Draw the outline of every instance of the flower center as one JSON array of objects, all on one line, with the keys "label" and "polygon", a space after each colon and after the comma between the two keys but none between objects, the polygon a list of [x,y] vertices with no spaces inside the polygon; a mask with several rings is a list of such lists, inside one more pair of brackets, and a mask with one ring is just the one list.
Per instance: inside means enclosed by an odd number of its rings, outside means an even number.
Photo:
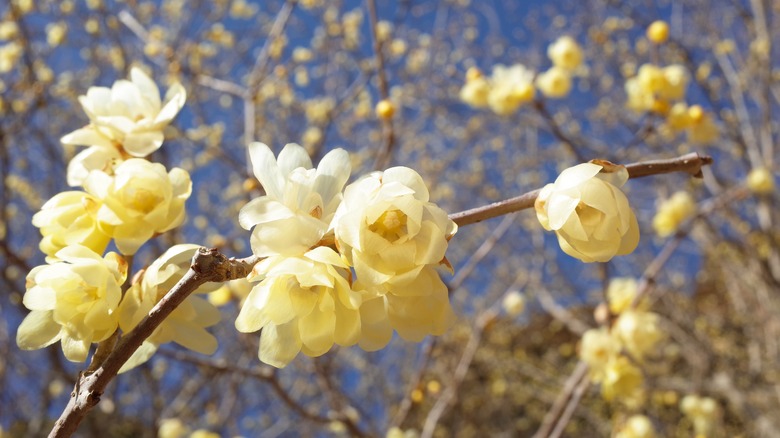
[{"label": "flower center", "polygon": [[576,207],[576,212],[583,226],[588,227],[592,227],[597,226],[601,222],[603,218],[603,214],[598,210],[581,203]]},{"label": "flower center", "polygon": [[152,211],[163,199],[163,198],[152,191],[144,188],[129,188],[126,193],[127,204],[133,209],[146,214]]},{"label": "flower center", "polygon": [[372,224],[368,227],[371,231],[377,233],[390,242],[394,242],[406,233],[407,215],[399,210],[395,209],[386,211]]}]

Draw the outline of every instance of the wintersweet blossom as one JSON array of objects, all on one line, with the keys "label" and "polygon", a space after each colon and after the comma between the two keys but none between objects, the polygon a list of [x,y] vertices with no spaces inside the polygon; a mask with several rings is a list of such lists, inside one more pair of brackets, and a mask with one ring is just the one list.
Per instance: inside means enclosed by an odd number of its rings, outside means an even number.
[{"label": "wintersweet blossom", "polygon": [[92,146],[82,151],[70,160],[67,167],[67,181],[70,186],[74,187],[83,185],[91,170],[99,170],[109,175],[113,175],[115,168],[124,161],[123,157],[120,151],[115,148],[109,148],[98,146]]},{"label": "wintersweet blossom", "polygon": [[665,42],[669,39],[670,29],[668,23],[662,20],[658,20],[651,23],[648,27],[646,31],[646,35],[648,39],[652,42],[656,44],[660,44]]},{"label": "wintersweet blossom", "polygon": [[467,72],[466,81],[459,93],[460,100],[474,108],[483,108],[488,106],[488,98],[490,91],[490,84],[487,78],[483,75],[481,71],[475,67],[471,67]]},{"label": "wintersweet blossom", "polygon": [[429,192],[421,176],[413,170],[405,167],[394,167],[381,172],[375,172],[347,186],[342,203],[339,207],[333,221],[337,247],[354,268],[358,278],[367,286],[378,286],[389,282],[395,277],[414,278],[427,265],[449,264],[445,257],[449,238],[457,231],[457,226],[442,209],[429,201]]},{"label": "wintersweet blossom", "polygon": [[58,193],[45,203],[32,219],[33,225],[39,228],[43,237],[38,247],[48,256],[47,260],[53,261],[55,253],[67,246],[75,244],[80,244],[99,254],[103,253],[110,240],[110,236],[102,231],[96,218],[100,203],[95,197],[85,192],[73,191]]},{"label": "wintersweet blossom", "polygon": [[746,178],[746,186],[753,192],[759,194],[771,194],[774,190],[775,187],[774,178],[771,171],[764,167],[760,167],[751,170]]},{"label": "wintersweet blossom", "polygon": [[607,363],[601,383],[601,389],[603,398],[608,401],[619,399],[626,401],[637,398],[644,380],[641,370],[636,366],[632,362],[628,357],[619,355],[614,357]]},{"label": "wintersweet blossom", "polygon": [[132,158],[117,166],[112,177],[101,171],[92,171],[84,182],[84,189],[103,203],[97,211],[97,218],[103,230],[114,238],[117,248],[124,254],[134,254],[138,248],[156,233],[161,233],[177,227],[184,221],[185,215],[184,205],[191,193],[191,182],[188,172],[179,168],[173,168],[168,174],[162,164],[150,162],[144,159]]},{"label": "wintersweet blossom", "polygon": [[626,80],[625,87],[628,98],[627,106],[636,111],[650,111],[662,114],[667,114],[671,108],[672,102],[684,98],[689,78],[687,71],[682,65],[672,65],[662,68],[653,64],[644,64],[639,69],[636,76]]},{"label": "wintersweet blossom", "polygon": [[525,309],[526,299],[524,295],[520,292],[516,290],[512,290],[505,295],[502,301],[502,307],[506,314],[510,316],[517,316],[521,314]]},{"label": "wintersweet blossom", "polygon": [[654,438],[656,435],[652,423],[649,418],[643,415],[634,415],[628,418],[614,436],[616,438]]},{"label": "wintersweet blossom", "polygon": [[703,397],[695,395],[687,395],[681,400],[680,407],[681,411],[693,422],[696,436],[710,436],[717,424],[720,413],[717,402],[713,399],[709,397]]},{"label": "wintersweet blossom", "polygon": [[490,82],[490,89],[488,95],[488,104],[495,113],[501,115],[507,115],[513,113],[522,105],[533,100],[535,94],[535,90],[533,82],[534,73],[521,64],[516,64],[509,67],[500,64],[494,66]]},{"label": "wintersweet blossom", "polygon": [[580,346],[579,356],[590,368],[590,372],[591,376],[594,381],[600,381],[608,363],[612,358],[620,352],[621,345],[618,340],[611,335],[607,329],[602,327],[597,329],[590,329],[583,334]]},{"label": "wintersweet blossom", "polygon": [[686,130],[688,141],[693,144],[708,144],[717,140],[719,132],[718,127],[713,118],[712,114],[707,112],[699,105],[694,105],[688,108],[688,114],[690,119],[690,123]]},{"label": "wintersweet blossom", "polygon": [[540,74],[536,79],[536,86],[544,95],[550,98],[562,98],[568,95],[572,86],[571,74],[565,68],[555,66]]},{"label": "wintersweet blossom", "polygon": [[378,286],[365,286],[358,280],[354,285],[354,289],[360,291],[364,301],[360,307],[362,330],[359,346],[365,350],[372,351],[383,348],[391,340],[393,329],[406,341],[419,342],[428,335],[441,335],[454,323],[454,316],[449,300],[448,289],[433,266],[424,266],[419,271],[415,269],[405,274],[393,277],[385,284]]},{"label": "wintersweet blossom", "polygon": [[[147,361],[157,350],[160,345],[170,342],[174,342],[184,347],[202,354],[213,354],[217,347],[217,339],[205,329],[214,325],[221,319],[219,310],[207,300],[195,295],[209,293],[218,288],[219,283],[208,283],[199,288],[182,302],[155,330],[123,366],[120,372],[129,370]],[[118,314],[120,328],[126,333],[133,329],[184,275],[190,267],[192,257],[200,246],[192,244],[178,244],[169,249],[144,270],[141,279],[136,281],[126,293],[119,307]]]},{"label": "wintersweet blossom", "polygon": [[[639,236],[638,223],[626,197],[620,189],[628,179],[628,173],[624,167],[602,162],[602,164],[584,163],[565,170],[560,174],[554,183],[546,185],[541,191],[535,203],[538,220],[545,229],[555,231],[562,250],[566,253],[585,262],[607,261],[616,255],[630,254],[638,246]],[[604,172],[605,165],[615,172]]]},{"label": "wintersweet blossom", "polygon": [[342,149],[335,149],[324,156],[317,168],[313,170],[311,160],[304,148],[296,144],[288,144],[281,151],[277,160],[268,146],[261,143],[252,143],[248,146],[254,173],[265,190],[266,195],[252,200],[242,208],[239,214],[239,221],[242,227],[248,230],[255,226],[251,236],[251,245],[255,255],[266,256],[279,254],[290,255],[299,255],[319,242],[330,229],[330,223],[342,198],[341,191],[350,174],[351,166],[348,154]]},{"label": "wintersweet blossom", "polygon": [[553,63],[553,65],[567,70],[574,70],[582,64],[583,56],[582,49],[574,39],[570,36],[562,36],[549,46],[547,52],[548,56]]},{"label": "wintersweet blossom", "polygon": [[636,279],[629,277],[619,277],[617,278],[613,278],[608,285],[606,293],[610,311],[616,315],[620,314],[630,308],[630,306],[637,294],[638,286]]},{"label": "wintersweet blossom", "polygon": [[130,80],[117,80],[112,87],[90,87],[86,94],[78,98],[91,123],[62,137],[61,141],[65,144],[92,146],[118,149],[129,156],[144,157],[158,149],[162,144],[164,139],[163,130],[175,117],[183,106],[186,99],[186,91],[179,82],[174,82],[167,91],[163,101],[160,97],[160,92],[157,86],[143,70],[133,67],[130,72]]},{"label": "wintersweet blossom", "polygon": [[668,199],[661,203],[656,214],[653,219],[652,225],[659,237],[666,237],[676,232],[680,225],[695,214],[696,210],[695,200],[688,192],[680,191],[675,193]]},{"label": "wintersweet blossom", "polygon": [[22,322],[17,333],[17,344],[24,350],[40,349],[60,340],[65,357],[70,361],[81,362],[86,359],[91,344],[105,340],[113,334],[118,324],[116,311],[121,299],[121,286],[127,275],[127,264],[121,256],[112,252],[103,257],[83,245],[71,245],[57,252],[55,256],[60,262],[33,268],[27,277],[27,289],[22,302],[31,312]]},{"label": "wintersweet blossom", "polygon": [[299,256],[275,256],[267,258],[256,265],[249,279],[253,281],[260,281],[252,290],[243,305],[235,323],[238,331],[248,333],[262,329],[259,352],[260,361],[279,368],[286,366],[300,352],[312,357],[324,354],[335,344],[349,346],[357,343],[361,334],[361,322],[359,310],[362,295],[352,290],[349,283],[349,267],[335,251],[321,245]]},{"label": "wintersweet blossom", "polygon": [[612,329],[612,335],[619,340],[623,346],[635,359],[640,360],[652,352],[664,337],[664,334],[659,325],[659,315],[651,312],[636,310],[626,310],[617,318]]}]

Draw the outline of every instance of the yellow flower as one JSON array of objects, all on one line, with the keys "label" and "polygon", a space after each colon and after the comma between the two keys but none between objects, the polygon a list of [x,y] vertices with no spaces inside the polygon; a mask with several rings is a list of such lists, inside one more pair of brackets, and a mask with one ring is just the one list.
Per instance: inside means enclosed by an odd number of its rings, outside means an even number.
[{"label": "yellow flower", "polygon": [[372,351],[383,348],[390,340],[394,329],[405,341],[420,342],[428,335],[441,335],[454,323],[454,316],[449,301],[448,289],[433,266],[425,266],[418,270],[414,270],[394,277],[381,286],[368,287],[357,281],[354,286],[363,296],[363,302],[360,308],[362,331],[359,346],[365,350]]},{"label": "yellow flower", "polygon": [[646,31],[646,35],[649,40],[654,43],[659,44],[663,43],[668,40],[669,34],[670,33],[669,26],[665,21],[661,20],[657,20],[652,23],[648,27]]},{"label": "yellow flower", "polygon": [[636,279],[628,277],[626,278],[620,277],[618,278],[613,278],[610,282],[607,289],[607,297],[609,304],[610,311],[614,314],[620,314],[629,308],[637,293],[637,283]]},{"label": "yellow flower", "polygon": [[53,262],[55,253],[69,245],[80,244],[99,254],[103,253],[110,240],[110,236],[101,230],[96,219],[96,215],[100,205],[99,200],[85,192],[69,191],[57,194],[43,205],[40,211],[33,216],[32,221],[33,225],[39,228],[43,237],[39,245],[41,250],[48,256],[46,261]]},{"label": "yellow flower", "polygon": [[694,424],[694,429],[697,436],[710,436],[714,429],[718,420],[720,414],[717,402],[713,399],[709,397],[702,397],[695,395],[686,395],[682,400],[680,404],[680,409]]},{"label": "yellow flower", "polygon": [[333,220],[337,247],[354,268],[358,278],[368,287],[385,284],[397,276],[415,276],[427,265],[447,264],[445,256],[449,238],[456,232],[457,227],[442,209],[429,201],[429,192],[420,175],[413,170],[405,167],[394,167],[382,172],[375,172],[349,185],[345,190],[344,199]]},{"label": "yellow flower", "polygon": [[662,68],[652,64],[645,64],[640,67],[636,76],[626,80],[625,87],[628,98],[627,106],[636,111],[651,111],[662,114],[667,114],[671,108],[671,102],[684,98],[689,78],[688,71],[681,65],[672,65]]},{"label": "yellow flower", "polygon": [[67,171],[67,178],[69,186],[82,186],[87,177],[92,170],[99,170],[113,176],[114,168],[123,162],[122,156],[119,150],[113,147],[109,148],[100,146],[92,146],[82,151],[72,158],[68,164]]},{"label": "yellow flower", "polygon": [[635,366],[626,356],[614,356],[607,364],[601,384],[602,395],[605,400],[609,401],[617,399],[632,399],[636,397],[643,383],[643,376],[640,369]]},{"label": "yellow flower", "polygon": [[160,421],[160,426],[159,424],[157,438],[182,438],[189,432],[189,428],[178,418],[168,418]]},{"label": "yellow flower", "polygon": [[188,172],[176,167],[166,174],[164,165],[157,163],[152,163],[144,159],[133,158],[125,161],[116,168],[114,177],[100,171],[92,171],[84,183],[85,190],[103,203],[97,211],[97,218],[103,230],[114,238],[117,248],[124,254],[134,254],[138,248],[156,233],[161,233],[177,227],[184,221],[185,215],[184,205],[191,192],[191,182]]},{"label": "yellow flower", "polygon": [[630,254],[637,246],[639,239],[638,223],[626,197],[619,188],[628,180],[628,174],[624,167],[620,166],[618,171],[613,173],[603,173],[601,164],[583,163],[563,171],[553,184],[546,185],[541,191],[535,203],[538,220],[545,229],[555,231],[562,250],[566,253],[585,262],[607,261],[616,255]]},{"label": "yellow flower", "polygon": [[688,111],[691,122],[687,129],[687,133],[688,141],[694,144],[706,144],[714,142],[718,137],[719,132],[711,114],[706,112],[698,105],[692,105]]},{"label": "yellow flower", "polygon": [[582,49],[572,37],[567,36],[560,37],[552,44],[548,48],[547,55],[555,66],[568,70],[574,70],[582,64],[583,56]]},{"label": "yellow flower", "polygon": [[673,105],[667,115],[666,121],[666,125],[674,132],[680,131],[689,127],[692,123],[687,104],[679,102]]},{"label": "yellow flower", "polygon": [[506,313],[510,316],[515,316],[519,315],[524,312],[525,306],[525,296],[518,291],[514,290],[505,295],[502,301],[502,307]]},{"label": "yellow flower", "polygon": [[580,345],[579,355],[580,359],[589,365],[591,377],[595,381],[600,381],[603,377],[604,370],[611,359],[619,353],[621,347],[619,342],[603,327],[598,329],[590,329],[584,333]]},{"label": "yellow flower", "polygon": [[[474,77],[467,77],[466,82],[461,89],[459,94],[460,100],[469,105],[476,108],[483,108],[488,106],[488,98],[490,91],[490,85],[487,78],[486,78],[480,74],[478,76],[474,75]],[[468,72],[472,72],[471,68]]]},{"label": "yellow flower", "polygon": [[[218,323],[221,317],[218,309],[205,299],[191,294],[162,322],[123,366],[120,372],[125,372],[147,361],[163,343],[173,342],[202,354],[213,354],[217,347],[217,339],[205,329]],[[170,248],[143,271],[143,276],[125,294],[118,311],[119,325],[124,333],[131,331],[185,274],[189,268],[193,257],[199,246],[192,244],[179,244]],[[209,283],[197,289],[194,293],[205,294],[217,289],[219,283]]]},{"label": "yellow flower", "polygon": [[676,232],[681,224],[695,214],[696,210],[696,205],[694,200],[688,192],[680,191],[673,194],[672,197],[662,202],[656,214],[653,219],[653,227],[659,237],[666,237]]},{"label": "yellow flower", "polygon": [[649,418],[643,415],[634,415],[627,419],[620,429],[614,436],[614,438],[655,438],[655,431]]},{"label": "yellow flower", "polygon": [[110,148],[119,148],[129,155],[136,157],[145,157],[159,148],[164,140],[163,129],[172,121],[183,106],[186,99],[186,92],[180,83],[176,82],[168,89],[164,101],[161,101],[158,86],[141,69],[133,68],[130,73],[130,80],[117,80],[111,88],[103,87],[91,87],[79,100],[90,121],[89,125],[65,135],[61,140],[64,144],[95,146]]},{"label": "yellow flower", "polygon": [[537,77],[536,82],[537,88],[546,96],[552,98],[562,98],[567,96],[571,90],[572,84],[571,76],[569,72],[563,68],[559,67],[553,67],[548,70]]},{"label": "yellow flower", "polygon": [[22,302],[31,311],[21,324],[17,333],[17,344],[24,350],[40,349],[60,340],[66,359],[80,363],[86,359],[91,344],[107,339],[118,328],[116,311],[121,298],[121,286],[127,275],[127,265],[123,258],[115,253],[109,253],[103,258],[89,248],[79,245],[73,245],[64,248],[54,255],[61,262],[35,267],[27,276],[27,289]]},{"label": "yellow flower", "polygon": [[490,88],[488,96],[488,104],[495,113],[501,115],[507,115],[513,113],[522,105],[532,100],[535,94],[535,89],[533,83],[533,72],[527,69],[524,65],[518,64],[508,67],[499,64],[494,67],[490,81]]},{"label": "yellow flower", "polygon": [[626,310],[617,318],[612,329],[612,335],[621,342],[624,348],[637,360],[641,360],[655,349],[659,342],[665,337],[659,326],[659,317],[656,313],[634,310]]},{"label": "yellow flower", "polygon": [[378,102],[375,109],[375,112],[378,118],[383,119],[391,119],[395,112],[395,106],[389,99],[385,99]]},{"label": "yellow flower", "polygon": [[24,52],[24,49],[22,45],[16,42],[12,42],[7,44],[0,46],[0,73],[5,73],[11,71],[17,64],[17,62]]},{"label": "yellow flower", "polygon": [[312,168],[311,160],[304,148],[296,144],[287,144],[280,153],[277,161],[269,147],[261,143],[251,143],[248,148],[255,175],[265,189],[266,195],[252,200],[242,208],[239,214],[239,224],[248,230],[255,226],[251,236],[251,244],[254,254],[259,256],[282,255],[300,255],[320,241],[330,229],[330,223],[342,198],[341,190],[349,177],[351,166],[348,154],[342,149],[335,149],[324,156],[316,169]]},{"label": "yellow flower", "polygon": [[275,256],[267,258],[256,265],[249,280],[260,281],[249,294],[235,322],[238,331],[248,333],[262,329],[259,352],[260,360],[275,367],[283,368],[300,352],[313,357],[326,353],[335,343],[344,346],[355,345],[360,337],[361,323],[358,309],[361,303],[361,295],[351,289],[348,279],[349,269],[340,256],[330,248],[319,246],[300,256]]},{"label": "yellow flower", "polygon": [[746,184],[749,189],[755,193],[760,194],[769,194],[773,192],[775,187],[773,174],[765,167],[759,167],[751,170],[746,179]]}]

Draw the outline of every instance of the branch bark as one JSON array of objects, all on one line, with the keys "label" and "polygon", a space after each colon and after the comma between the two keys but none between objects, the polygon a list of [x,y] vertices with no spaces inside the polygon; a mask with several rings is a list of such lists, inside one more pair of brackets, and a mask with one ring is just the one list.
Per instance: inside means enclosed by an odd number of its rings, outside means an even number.
[{"label": "branch bark", "polygon": [[182,278],[155,306],[145,318],[131,331],[123,336],[117,346],[99,367],[92,372],[86,371],[81,373],[66,407],[50,432],[49,437],[69,437],[74,433],[85,416],[99,401],[106,387],[117,374],[121,367],[172,311],[200,286],[208,282],[222,282],[248,276],[255,264],[261,259],[254,256],[243,259],[229,259],[214,249],[200,248],[193,258],[190,268]]}]

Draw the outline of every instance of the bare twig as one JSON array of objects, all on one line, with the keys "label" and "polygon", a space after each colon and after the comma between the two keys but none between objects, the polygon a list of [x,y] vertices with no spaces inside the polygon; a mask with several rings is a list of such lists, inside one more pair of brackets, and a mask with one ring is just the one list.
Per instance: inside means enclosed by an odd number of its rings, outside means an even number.
[{"label": "bare twig", "polygon": [[[384,66],[384,61],[382,53],[382,44],[377,33],[378,21],[375,0],[366,0],[366,5],[369,12],[369,20],[371,28],[371,33],[373,41],[373,49],[375,57],[376,72],[378,80],[379,95],[382,100],[387,100],[389,96],[388,82]],[[384,142],[383,146],[378,153],[374,165],[374,169],[379,170],[387,167],[395,144],[395,135],[392,121],[390,117],[381,117],[383,128],[384,138]]]},{"label": "bare twig", "polygon": [[106,387],[117,374],[121,367],[172,311],[200,286],[208,282],[222,282],[247,276],[253,267],[260,259],[254,255],[244,259],[229,259],[214,249],[200,248],[193,258],[191,267],[178,283],[160,300],[144,319],[131,331],[123,336],[116,348],[94,372],[82,374],[77,382],[68,404],[55,424],[49,437],[70,437],[88,412],[98,403]]}]

